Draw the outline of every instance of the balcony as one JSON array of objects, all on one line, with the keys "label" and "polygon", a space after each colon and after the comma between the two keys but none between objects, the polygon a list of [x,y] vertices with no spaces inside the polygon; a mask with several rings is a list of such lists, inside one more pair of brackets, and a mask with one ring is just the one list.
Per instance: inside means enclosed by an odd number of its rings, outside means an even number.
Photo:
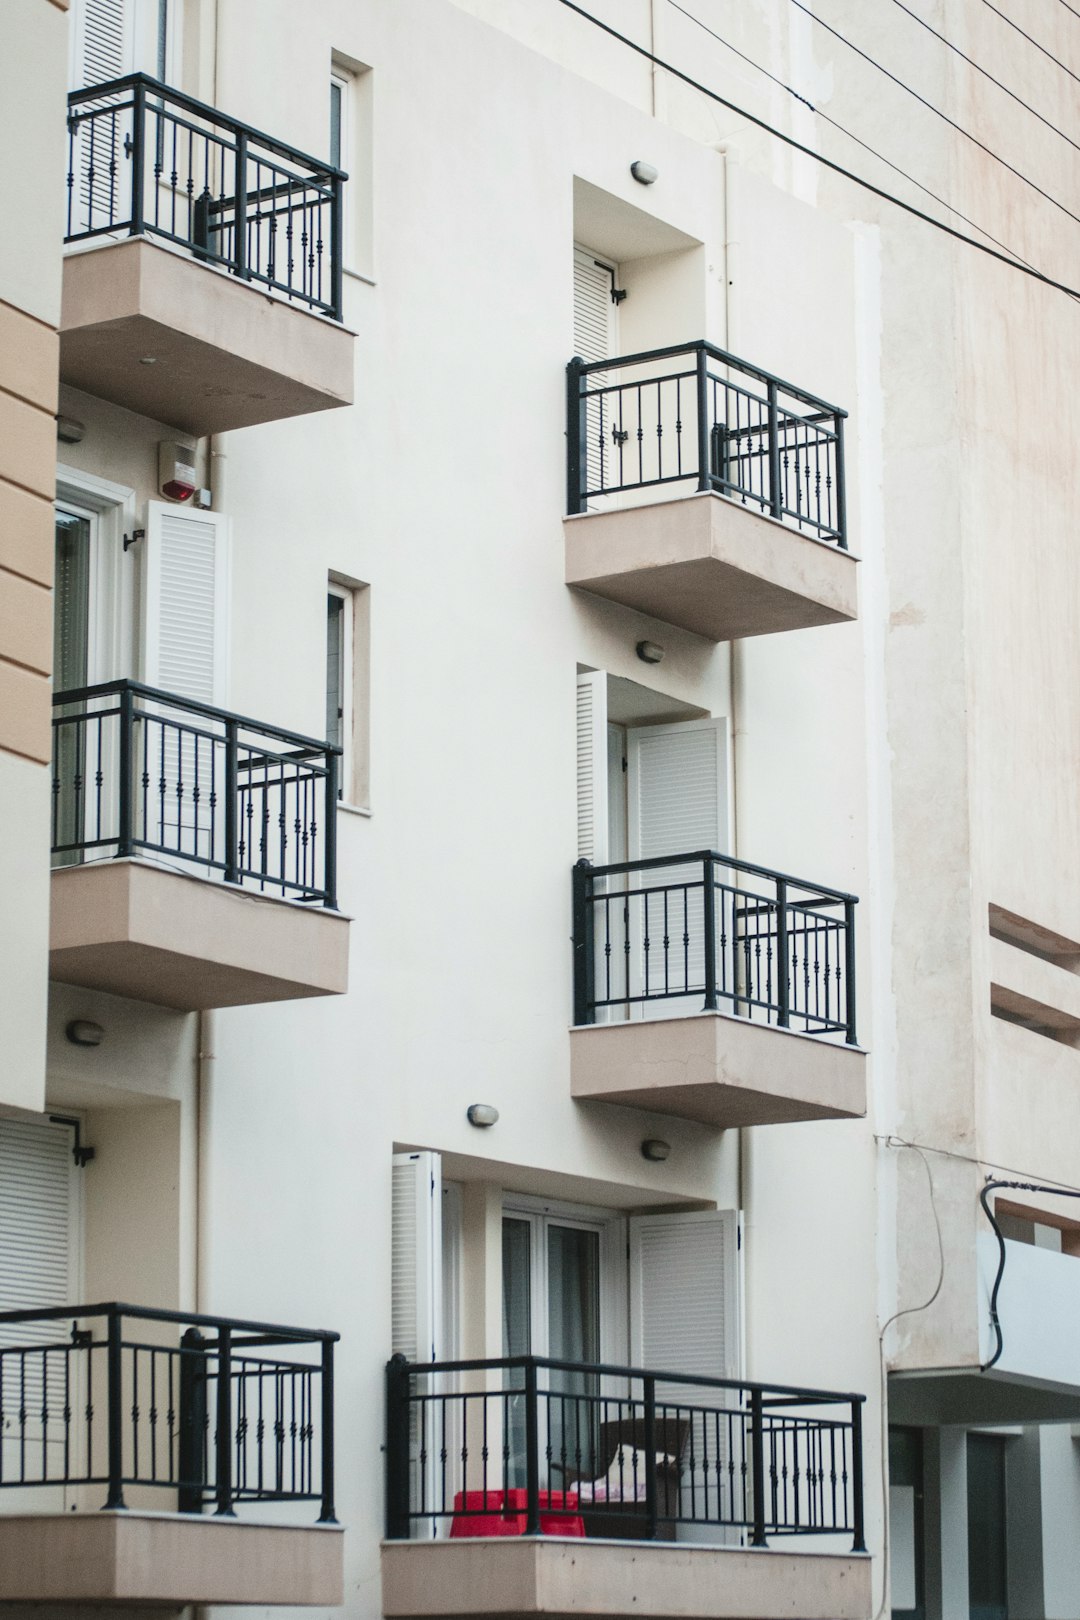
[{"label": "balcony", "polygon": [[863,1116],[866,1108],[865,1054],[856,1046],[854,897],[706,850],[596,868],[580,861],[573,871],[574,1026],[571,1032],[571,1085],[574,1098],[620,1104],[723,1127]]},{"label": "balcony", "polygon": [[704,341],[587,364],[576,358],[568,366],[568,482],[565,539],[567,584],[626,606],[716,642],[852,620],[857,617],[856,564],[847,547],[843,427],[846,413]]},{"label": "balcony", "polygon": [[50,977],[186,1011],[341,993],[347,988],[348,921],[336,911],[337,750],[324,743],[126,680],[56,694],[53,719]]},{"label": "balcony", "polygon": [[[337,1334],[110,1304],[0,1314],[0,1419],[3,1467],[0,1477],[0,1602],[183,1606],[190,1603],[336,1605],[343,1601],[342,1539],[334,1514],[333,1347]],[[318,1506],[318,1523],[289,1522],[281,1517],[306,1503]]]},{"label": "balcony", "polygon": [[353,397],[353,335],[342,328],[342,173],[141,73],[71,94],[68,106],[66,243],[60,337],[60,380],[190,434],[203,435],[349,404]]},{"label": "balcony", "polygon": [[387,1538],[382,1552],[383,1612],[389,1618],[515,1614],[692,1617],[818,1617],[822,1620],[867,1620],[872,1602],[863,1532],[862,1397],[537,1358],[410,1365],[398,1357],[387,1374]]}]

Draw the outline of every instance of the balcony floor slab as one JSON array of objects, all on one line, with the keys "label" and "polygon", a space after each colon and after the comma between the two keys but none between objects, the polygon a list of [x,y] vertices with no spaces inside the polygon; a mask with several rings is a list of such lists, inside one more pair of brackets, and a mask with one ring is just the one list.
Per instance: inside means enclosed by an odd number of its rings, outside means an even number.
[{"label": "balcony floor slab", "polygon": [[719,494],[703,493],[666,501],[581,514],[564,519],[566,583],[718,642],[853,620],[857,617],[857,559],[835,545],[825,543]]},{"label": "balcony floor slab", "polygon": [[209,879],[165,869],[141,860],[107,860],[54,870],[51,880],[50,935],[50,978],[187,1011],[342,993],[347,989],[349,922],[342,914],[225,885]]},{"label": "balcony floor slab", "polygon": [[59,371],[63,382],[190,434],[205,435],[352,403],[354,335],[338,324],[182,254],[137,237],[67,254],[64,259]]},{"label": "balcony floor slab", "polygon": [[87,1513],[0,1515],[0,1604],[16,1603],[145,1605],[176,1608],[190,1604],[339,1605],[343,1602],[343,1542],[340,1527],[316,1525],[266,1525],[189,1515],[98,1511]]},{"label": "balcony floor slab", "polygon": [[724,1128],[863,1116],[866,1111],[866,1053],[859,1048],[758,1023],[721,1013],[700,1013],[688,1016],[583,1026],[571,1029],[571,1091],[575,1099],[610,1102]]},{"label": "balcony floor slab", "polygon": [[591,1615],[613,1620],[782,1620],[866,1620],[871,1611],[870,1561],[865,1555],[791,1552],[779,1549],[750,1550],[685,1544],[656,1544],[543,1537],[478,1539],[423,1543],[384,1543],[382,1550],[383,1611],[388,1620],[415,1620],[438,1616],[542,1616],[550,1620]]}]

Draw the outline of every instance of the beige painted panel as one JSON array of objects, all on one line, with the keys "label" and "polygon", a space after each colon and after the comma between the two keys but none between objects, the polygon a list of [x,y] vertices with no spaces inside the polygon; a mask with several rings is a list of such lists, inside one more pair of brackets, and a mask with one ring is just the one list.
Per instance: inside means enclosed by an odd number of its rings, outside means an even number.
[{"label": "beige painted panel", "polygon": [[187,432],[201,435],[294,416],[352,403],[354,335],[325,317],[310,314],[228,275],[143,239],[133,239],[65,257],[60,349],[60,375],[64,382]]},{"label": "beige painted panel", "polygon": [[992,1006],[1064,1033],[1080,1031],[1080,976],[1057,964],[1036,956],[1005,941],[992,938],[989,942]]},{"label": "beige painted panel", "polygon": [[349,920],[341,914],[254,894],[213,881],[160,868],[141,860],[111,860],[54,871],[51,882],[50,977],[64,983],[77,984],[184,1010],[195,1010],[341,993],[347,989]]},{"label": "beige painted panel", "polygon": [[47,586],[52,585],[54,550],[54,521],[52,499],[25,490],[0,480],[0,567]]},{"label": "beige painted panel", "polygon": [[755,1550],[562,1539],[497,1538],[426,1543],[388,1543],[382,1547],[383,1613],[391,1620],[422,1616],[543,1615],[549,1617],[595,1615],[615,1620],[771,1620],[866,1620],[871,1611],[870,1560],[866,1556],[794,1553],[777,1549]]},{"label": "beige painted panel", "polygon": [[50,588],[0,569],[0,657],[47,676],[52,668],[52,597]]},{"label": "beige painted panel", "polygon": [[[0,827],[19,830],[0,841],[0,893],[4,896],[0,946],[0,1104],[38,1110],[44,1105],[46,1045],[48,920],[48,827],[51,774],[40,764],[0,751]],[[0,696],[0,728],[3,723],[3,704]],[[5,666],[0,666],[0,692]]]},{"label": "beige painted panel", "polygon": [[860,1117],[866,1112],[866,1054],[860,1049],[718,1013],[703,1013],[685,1017],[573,1028],[571,1032],[571,1091],[575,1098],[617,1103],[724,1127]]},{"label": "beige painted panel", "polygon": [[0,300],[0,388],[44,410],[55,413],[57,405],[59,349],[55,329]]},{"label": "beige painted panel", "polygon": [[857,618],[856,559],[848,552],[804,535],[725,497],[709,493],[621,510],[587,513],[565,519],[566,582],[717,642],[850,620]]},{"label": "beige painted panel", "polygon": [[180,1606],[195,1603],[338,1606],[343,1600],[342,1532],[337,1526],[273,1526],[181,1515],[138,1512],[0,1516],[0,1602],[122,1602]]},{"label": "beige painted panel", "polygon": [[0,660],[0,750],[7,750],[39,763],[48,764],[51,758],[51,684],[48,677]]},{"label": "beige painted panel", "polygon": [[56,427],[52,414],[0,391],[0,478],[52,500],[55,491]]}]

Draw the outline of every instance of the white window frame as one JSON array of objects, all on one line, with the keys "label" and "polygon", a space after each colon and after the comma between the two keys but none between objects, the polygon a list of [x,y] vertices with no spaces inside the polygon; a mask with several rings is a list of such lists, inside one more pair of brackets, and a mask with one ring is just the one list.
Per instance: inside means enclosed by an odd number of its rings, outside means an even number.
[{"label": "white window frame", "polygon": [[[629,1345],[628,1305],[627,1224],[623,1214],[608,1209],[509,1193],[503,1196],[502,1217],[526,1220],[530,1227],[530,1297],[533,1355],[548,1355],[547,1268],[547,1222],[599,1233],[600,1301],[600,1361],[611,1363],[625,1363]],[[545,1308],[537,1310],[538,1301]]]},{"label": "white window frame", "polygon": [[133,674],[136,649],[133,566],[125,566],[132,553],[123,549],[123,535],[133,533],[136,527],[136,495],[131,488],[63,464],[57,465],[54,507],[70,511],[91,521],[90,598],[88,633],[88,684],[92,685]]},{"label": "white window frame", "polygon": [[341,619],[341,707],[340,726],[342,753],[339,762],[339,800],[351,804],[354,754],[353,738],[355,673],[354,662],[354,622],[355,590],[332,577],[328,578],[326,594],[341,601],[343,605]]}]

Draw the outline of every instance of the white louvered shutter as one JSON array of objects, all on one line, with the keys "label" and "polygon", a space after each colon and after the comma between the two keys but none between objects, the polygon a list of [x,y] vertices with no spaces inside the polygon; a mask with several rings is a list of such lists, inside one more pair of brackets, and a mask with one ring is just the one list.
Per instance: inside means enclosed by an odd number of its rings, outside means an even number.
[{"label": "white louvered shutter", "polygon": [[601,670],[577,675],[577,857],[602,866],[608,859],[608,791],[606,674]]},{"label": "white louvered shutter", "polygon": [[[627,733],[628,859],[636,860],[709,850],[730,853],[726,719],[709,719],[670,725],[630,728]],[[629,901],[630,964],[633,993],[683,990],[696,997],[704,992],[704,954],[702,868],[701,864],[655,869],[648,877],[658,891]],[[677,1001],[657,1000],[638,1004],[644,1016],[670,1016],[679,1009]],[[728,881],[727,869],[717,868],[718,880]],[[661,886],[668,887],[666,908]],[[647,936],[650,946],[647,957],[643,944]]]},{"label": "white louvered shutter", "polygon": [[420,1152],[394,1155],[392,1167],[392,1298],[391,1353],[404,1355],[410,1362],[429,1362],[439,1358],[441,1334],[442,1230],[441,1158],[438,1153]]},{"label": "white louvered shutter", "polygon": [[[227,521],[221,514],[191,512],[156,501],[149,503],[144,562],[144,678],[146,683],[178,697],[217,706],[225,703],[229,583]],[[148,719],[140,728],[138,768],[149,778],[150,790],[146,800],[145,827],[137,827],[137,835],[186,857],[224,859],[224,818],[211,803],[213,797],[220,803],[224,772],[223,746]],[[210,732],[221,732],[220,724],[179,710],[162,710],[166,718]],[[240,812],[242,837],[245,802],[242,779]]]},{"label": "white louvered shutter", "polygon": [[[630,1303],[632,1364],[649,1370],[705,1377],[735,1379],[741,1376],[741,1332],[739,1316],[738,1222],[734,1211],[707,1211],[630,1218]],[[679,1526],[679,1540],[718,1540],[716,1522],[732,1518],[728,1466],[730,1450],[727,1420],[708,1413],[737,1405],[729,1392],[659,1380],[656,1386],[659,1418],[689,1424],[681,1471],[682,1516],[700,1521]],[[737,1491],[742,1489],[738,1440],[734,1474]],[[679,1404],[699,1410],[680,1418]],[[724,1482],[717,1501],[717,1478]]]},{"label": "white louvered shutter", "polygon": [[[75,1305],[77,1183],[72,1153],[73,1139],[70,1127],[44,1122],[0,1119],[0,1311]],[[2,1356],[3,1407],[11,1415],[24,1403],[28,1415],[26,1437],[40,1436],[44,1370],[46,1403],[49,1416],[48,1436],[61,1444],[65,1385],[63,1357],[30,1355],[25,1358]],[[57,1345],[69,1341],[70,1321],[18,1324],[0,1330],[0,1345],[38,1346]],[[15,1445],[19,1434],[9,1421],[2,1438],[6,1445]]]},{"label": "white louvered shutter", "polygon": [[[613,267],[588,248],[574,247],[574,354],[592,364],[614,357],[617,352],[616,329],[616,307],[612,299]],[[589,399],[586,409],[586,466],[587,488],[595,498],[588,503],[593,506],[599,491],[614,481],[611,453],[615,443],[611,438],[611,406],[605,398]],[[610,379],[606,370],[588,374],[587,387],[590,391],[603,388]]]},{"label": "white louvered shutter", "polygon": [[[130,109],[78,122],[69,146],[73,178],[70,231],[75,234],[89,230],[107,230],[113,224],[123,225],[130,216],[130,158],[127,146],[132,130]],[[72,16],[71,90],[81,91],[124,77],[135,69],[135,0],[76,0]],[[80,115],[107,104],[102,102],[80,103],[76,110]]]}]

